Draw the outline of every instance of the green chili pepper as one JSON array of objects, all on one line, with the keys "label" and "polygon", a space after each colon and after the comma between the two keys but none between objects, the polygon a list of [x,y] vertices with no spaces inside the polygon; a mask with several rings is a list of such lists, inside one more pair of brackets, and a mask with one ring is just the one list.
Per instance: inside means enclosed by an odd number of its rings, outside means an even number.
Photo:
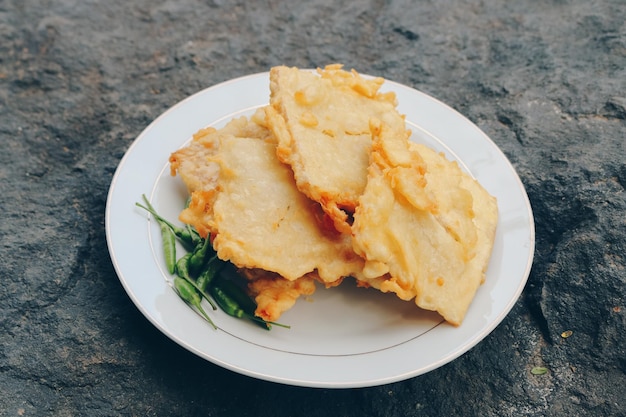
[{"label": "green chili pepper", "polygon": [[[214,285],[220,288],[224,292],[248,315],[254,315],[257,305],[251,297],[244,291],[242,287],[237,284],[223,275],[221,275],[216,280]],[[229,269],[230,265],[228,265],[225,270]]]},{"label": "green chili pepper", "polygon": [[189,271],[193,274],[199,273],[211,256],[215,254],[212,247],[209,237],[204,240],[202,244],[197,246],[189,260]]},{"label": "green chili pepper", "polygon": [[201,304],[202,298],[195,288],[191,283],[186,280],[182,278],[177,276],[174,280],[174,287],[179,296],[187,303],[195,307],[210,324],[215,330],[217,327],[210,318],[203,308]]},{"label": "green chili pepper", "polygon": [[[231,316],[239,318],[246,318],[252,321],[267,330],[271,330],[271,325],[275,325],[286,328],[290,328],[290,326],[274,322],[266,321],[259,317],[255,316],[256,304],[252,298],[238,285],[221,272],[215,279],[209,289],[211,295],[221,309]],[[235,269],[229,264],[225,264],[226,271]]]},{"label": "green chili pepper", "polygon": [[176,269],[176,247],[175,236],[169,227],[163,223],[159,222],[161,232],[163,247],[165,262],[167,269],[170,274],[174,273]]},{"label": "green chili pepper", "polygon": [[253,299],[248,294],[238,282],[242,282],[242,278],[237,271],[236,267],[232,263],[226,262],[221,269],[219,274],[215,279],[213,285],[218,286],[230,296],[247,314],[254,315],[257,306]]},{"label": "green chili pepper", "polygon": [[214,285],[210,287],[210,293],[220,308],[227,314],[233,317],[242,318],[246,316],[245,312],[232,297],[231,297],[219,286]]},{"label": "green chili pepper", "polygon": [[139,203],[134,203],[139,207],[147,211],[151,214],[160,222],[166,224],[188,249],[195,247],[201,240],[201,239],[197,232],[191,228],[187,227],[179,227],[173,224],[158,214],[145,195],[142,195],[142,197],[146,205],[146,206]]},{"label": "green chili pepper", "polygon": [[179,277],[184,279],[187,281],[192,281],[189,269],[189,261],[191,257],[191,253],[187,253],[179,259],[176,263],[176,272]]},{"label": "green chili pepper", "polygon": [[199,287],[192,277],[189,270],[189,261],[192,255],[193,254],[188,253],[179,259],[176,263],[176,272],[179,278],[181,278],[186,281],[200,293],[208,302],[211,306],[213,310],[216,310],[216,306],[207,293],[206,290]]},{"label": "green chili pepper", "polygon": [[202,240],[202,239],[194,228],[188,224],[186,224],[185,227],[190,237],[189,239],[190,241],[190,245],[193,245],[194,248],[203,241]]},{"label": "green chili pepper", "polygon": [[207,291],[208,287],[224,264],[215,254],[207,263],[205,268],[200,274],[196,280],[196,285],[200,291]]}]

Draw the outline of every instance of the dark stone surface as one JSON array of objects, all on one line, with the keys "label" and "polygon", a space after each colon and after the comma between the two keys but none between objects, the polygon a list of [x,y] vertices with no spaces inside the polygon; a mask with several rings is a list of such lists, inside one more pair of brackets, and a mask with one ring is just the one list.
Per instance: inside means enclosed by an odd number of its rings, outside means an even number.
[{"label": "dark stone surface", "polygon": [[[481,1],[354,1],[346,3],[322,0],[308,2],[164,0],[78,2],[67,0],[0,0],[0,258],[0,416],[161,416],[165,415],[344,416],[432,416],[443,415],[518,416],[626,416],[626,120],[626,10],[623,0]],[[117,164],[134,138],[160,113],[188,95],[223,80],[268,69],[282,63],[304,67],[323,65],[338,61],[365,73],[377,74],[427,92],[458,109],[492,137],[516,167],[528,192],[536,218],[536,257],[526,290],[507,318],[483,342],[454,362],[420,377],[380,387],[344,390],[304,389],[254,380],[219,368],[185,351],[154,328],[134,307],[118,281],[107,253],[104,228],[104,207],[109,184]],[[538,364],[549,368],[547,375],[533,376],[529,370]],[[559,335],[567,329],[574,332],[567,340]]]}]

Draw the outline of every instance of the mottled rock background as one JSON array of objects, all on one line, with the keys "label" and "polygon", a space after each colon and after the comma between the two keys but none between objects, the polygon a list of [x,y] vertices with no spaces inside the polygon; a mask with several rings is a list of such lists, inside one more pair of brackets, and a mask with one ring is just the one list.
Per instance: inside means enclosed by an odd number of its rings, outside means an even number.
[{"label": "mottled rock background", "polygon": [[[623,0],[480,1],[310,1],[306,2],[198,0],[0,0],[0,279],[0,416],[217,416],[226,415],[257,416],[626,416],[626,53],[626,8]],[[132,141],[154,118],[181,99],[215,83],[282,64],[310,67],[336,62],[413,86],[442,100],[466,115],[497,143],[513,163],[527,189],[536,217],[536,254],[532,273],[523,295],[503,323],[474,349],[443,368],[407,381],[367,389],[337,390],[296,388],[258,381],[226,371],[192,355],[165,337],[138,312],[119,283],[108,256],[104,227],[105,200],[115,167]],[[531,375],[530,368],[540,365],[550,369],[546,375]],[[567,340],[560,335],[568,329],[574,333]]]}]

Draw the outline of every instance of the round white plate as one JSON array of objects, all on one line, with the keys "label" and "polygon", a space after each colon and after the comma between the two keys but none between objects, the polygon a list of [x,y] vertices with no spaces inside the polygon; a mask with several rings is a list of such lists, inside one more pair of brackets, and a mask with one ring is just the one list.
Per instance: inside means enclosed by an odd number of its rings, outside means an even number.
[{"label": "round white plate", "polygon": [[291,329],[275,328],[266,331],[248,322],[231,318],[220,311],[210,312],[220,330],[214,330],[179,298],[168,284],[169,277],[165,270],[158,226],[135,204],[145,193],[163,217],[175,221],[186,200],[186,189],[177,177],[170,177],[168,159],[170,153],[185,145],[198,129],[209,126],[220,127],[235,116],[249,115],[269,101],[269,73],[261,73],[232,80],[204,90],[182,101],[161,115],[139,135],[120,162],[110,188],[106,210],[106,230],[109,252],[122,285],[141,312],[161,331],[184,348],[222,367],[253,377],[291,385],[334,388],[364,387],[394,382],[422,374],[450,362],[478,343],[496,327],[511,309],[524,287],[531,267],[534,250],[534,224],[531,208],[523,186],[506,157],[484,133],[456,111],[427,95],[409,87],[388,81],[382,89],[396,91],[400,110],[413,132],[412,139],[444,152],[472,174],[499,202],[499,221],[494,248],[485,283],[479,289],[462,325],[454,327],[442,321],[437,314],[420,310],[411,302],[400,301],[394,295],[358,288],[349,279],[339,287],[328,290],[321,288],[312,296],[298,301],[295,307],[281,317],[280,322],[291,325]]}]

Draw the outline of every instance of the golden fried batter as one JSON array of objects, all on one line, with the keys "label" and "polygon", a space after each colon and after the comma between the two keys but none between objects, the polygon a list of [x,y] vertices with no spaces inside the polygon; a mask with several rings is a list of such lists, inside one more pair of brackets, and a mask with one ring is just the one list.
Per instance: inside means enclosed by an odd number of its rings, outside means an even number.
[{"label": "golden fried batter", "polygon": [[261,108],[251,118],[241,117],[232,120],[222,128],[218,130],[211,127],[199,130],[193,137],[191,143],[171,154],[169,159],[171,175],[179,174],[191,195],[191,201],[189,207],[180,213],[180,220],[195,227],[201,236],[205,237],[212,232],[213,207],[219,175],[219,165],[211,160],[218,152],[221,138],[226,137],[250,137],[262,140],[267,140],[272,136],[265,124],[264,112]]},{"label": "golden fried batter", "polygon": [[257,270],[256,276],[249,281],[248,287],[257,304],[255,315],[262,318],[267,321],[277,321],[281,315],[292,307],[300,296],[305,296],[312,295],[316,289],[315,283],[318,279],[315,274],[308,274],[295,280],[290,281],[269,272]]},{"label": "golden fried batter", "polygon": [[363,260],[354,254],[349,236],[328,233],[319,226],[317,220],[319,206],[297,190],[291,169],[277,160],[274,143],[249,138],[223,137],[219,145],[220,149],[213,160],[219,163],[220,169],[216,196],[213,206],[213,227],[215,231],[214,247],[220,259],[229,260],[238,267],[263,269],[277,273],[288,280],[294,280],[315,270],[323,282],[333,282],[362,269]]},{"label": "golden fried batter", "polygon": [[268,124],[278,140],[277,153],[280,160],[290,165],[294,173],[298,188],[310,198],[320,203],[333,221],[337,230],[349,233],[349,217],[353,212],[367,181],[367,169],[371,147],[370,118],[375,117],[393,126],[404,127],[404,119],[396,110],[396,99],[393,93],[379,93],[383,78],[365,79],[354,71],[350,72],[342,70],[340,65],[332,65],[315,73],[282,66],[272,68],[270,72],[270,107],[266,110]]},{"label": "golden fried batter", "polygon": [[392,291],[405,301],[414,298],[418,307],[439,312],[448,322],[457,325],[461,323],[478,287],[482,283],[492,247],[497,219],[496,201],[469,176],[461,171],[457,164],[422,145],[413,145],[407,140],[405,132],[396,130],[380,122],[374,122],[372,126],[374,141],[366,188],[359,200],[352,227],[354,248],[366,261],[363,276],[357,277],[384,292]]}]

